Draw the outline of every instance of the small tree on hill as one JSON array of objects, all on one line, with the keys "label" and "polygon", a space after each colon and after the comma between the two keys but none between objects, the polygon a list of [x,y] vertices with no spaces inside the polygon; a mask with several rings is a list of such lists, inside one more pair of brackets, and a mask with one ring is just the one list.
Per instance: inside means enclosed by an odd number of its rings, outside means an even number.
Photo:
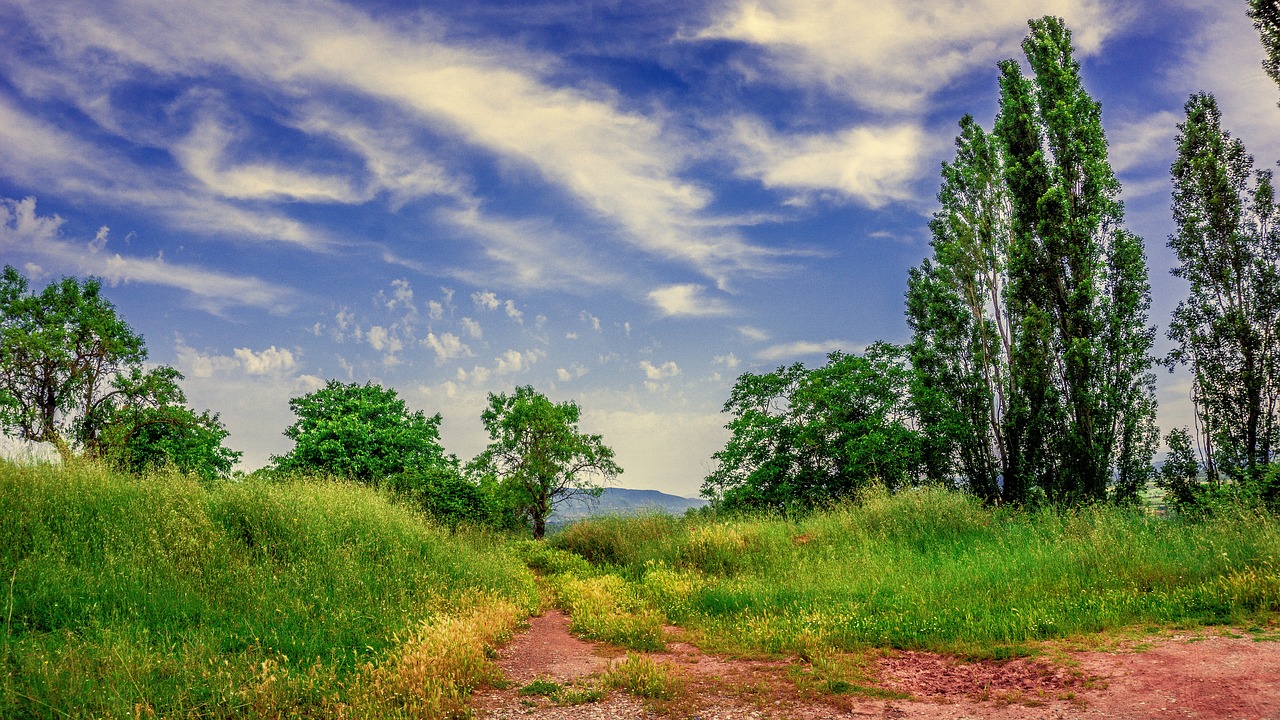
[{"label": "small tree on hill", "polygon": [[896,490],[917,480],[921,466],[919,433],[913,429],[909,396],[910,373],[901,347],[877,342],[861,355],[833,352],[824,366],[810,370],[799,363],[764,375],[744,374],[737,381],[723,411],[735,415],[726,427],[733,433],[725,448],[713,455],[718,467],[704,479],[701,493],[722,508],[782,511],[810,508],[851,496],[875,482]]},{"label": "small tree on hill", "polygon": [[30,290],[28,280],[8,265],[0,276],[0,429],[28,441],[52,444],[66,463],[79,452],[134,472],[166,464],[207,477],[226,475],[239,455],[221,445],[227,434],[214,414],[191,412],[177,383],[183,376],[170,366],[143,368],[147,353],[144,341],[116,313],[114,306],[102,295],[100,281],[65,278],[36,293]]},{"label": "small tree on hill", "polygon": [[577,429],[581,410],[573,401],[554,403],[530,386],[517,387],[513,394],[489,394],[489,406],[481,415],[492,442],[468,466],[475,474],[492,476],[500,480],[508,500],[531,522],[534,538],[543,538],[547,519],[557,505],[573,497],[599,495],[603,489],[600,483],[612,482],[623,471],[614,461],[614,451],[602,443],[601,436],[582,433]]},{"label": "small tree on hill", "polygon": [[288,454],[272,457],[277,471],[327,474],[369,484],[379,484],[388,478],[408,472],[423,472],[456,467],[456,459],[445,454],[439,439],[440,414],[427,417],[422,411],[411,412],[395,391],[370,382],[363,385],[330,380],[325,387],[290,401],[290,407],[299,419],[283,432],[296,443]]}]

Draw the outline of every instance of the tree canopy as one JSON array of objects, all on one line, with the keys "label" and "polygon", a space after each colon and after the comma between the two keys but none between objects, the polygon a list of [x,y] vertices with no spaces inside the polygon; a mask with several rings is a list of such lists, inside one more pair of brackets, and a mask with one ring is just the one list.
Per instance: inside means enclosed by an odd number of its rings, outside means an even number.
[{"label": "tree canopy", "polygon": [[557,505],[573,497],[598,496],[603,489],[602,484],[614,481],[623,470],[615,463],[613,450],[604,444],[601,436],[581,432],[578,428],[581,410],[573,401],[554,403],[530,386],[521,386],[511,394],[489,394],[489,406],[482,414],[482,422],[492,441],[468,466],[474,474],[496,477],[508,502],[531,523],[534,537],[541,538],[545,535],[547,519]]},{"label": "tree canopy", "polygon": [[63,278],[36,294],[16,268],[6,266],[0,278],[0,428],[24,440],[54,445],[65,463],[79,452],[135,472],[166,464],[210,478],[228,474],[239,454],[221,445],[227,434],[216,415],[191,411],[178,384],[183,375],[169,366],[143,367],[148,354],[142,337],[132,330],[102,293],[101,283],[95,279]]},{"label": "tree canopy", "polygon": [[288,454],[272,457],[277,471],[331,475],[369,484],[378,484],[390,477],[408,472],[425,472],[456,466],[456,459],[446,455],[439,440],[440,415],[427,416],[421,411],[410,412],[395,390],[369,382],[362,385],[331,380],[324,387],[290,401],[290,407],[298,419],[283,432],[296,444]]},{"label": "tree canopy", "polygon": [[914,336],[910,349],[919,374],[915,392],[930,473],[939,478],[959,474],[978,495],[1019,503],[1040,492],[1054,502],[1090,502],[1108,497],[1131,499],[1151,475],[1156,438],[1150,294],[1142,240],[1125,229],[1119,184],[1108,162],[1099,104],[1084,90],[1069,31],[1059,18],[1033,20],[1022,48],[1034,75],[1027,77],[1014,59],[1001,63],[1001,99],[993,136],[986,133],[969,117],[962,120],[955,161],[943,166],[942,208],[932,221],[934,256],[911,274],[907,304]]},{"label": "tree canopy", "polygon": [[1222,128],[1218,104],[1211,94],[1194,94],[1185,105],[1185,121],[1179,125],[1178,156],[1172,168],[1175,232],[1168,241],[1180,261],[1172,273],[1190,283],[1190,295],[1175,308],[1167,336],[1176,343],[1169,358],[1190,368],[1193,379],[1193,395],[1202,451],[1209,480],[1216,481],[1221,471],[1238,480],[1273,462],[1280,447],[1280,225],[1276,221],[1280,215],[1269,171],[1257,171],[1243,143]]},{"label": "tree canopy", "polygon": [[724,509],[803,510],[853,495],[874,482],[893,489],[913,483],[919,474],[920,438],[910,426],[909,373],[901,348],[878,342],[861,355],[832,352],[826,365],[811,370],[797,364],[760,375],[746,373],[739,377],[723,410],[734,415],[726,427],[733,433],[725,448],[713,456],[718,466],[704,479],[702,494]]}]

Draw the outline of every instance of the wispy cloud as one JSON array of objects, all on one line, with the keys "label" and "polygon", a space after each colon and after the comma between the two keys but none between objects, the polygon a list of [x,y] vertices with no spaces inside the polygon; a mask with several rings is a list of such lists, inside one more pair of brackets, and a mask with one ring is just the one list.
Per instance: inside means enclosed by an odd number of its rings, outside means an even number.
[{"label": "wispy cloud", "polygon": [[[612,240],[690,267],[719,282],[738,272],[765,272],[775,255],[744,240],[734,229],[707,226],[710,191],[683,176],[694,145],[661,118],[621,108],[613,95],[595,88],[566,87],[547,80],[556,64],[543,57],[506,46],[466,47],[442,42],[430,21],[411,29],[384,24],[347,5],[321,1],[305,4],[249,0],[208,5],[151,0],[126,0],[106,8],[93,1],[21,4],[32,26],[47,34],[48,45],[62,63],[60,81],[68,85],[131,82],[127,69],[162,77],[181,77],[192,83],[229,73],[270,92],[298,99],[284,120],[297,129],[343,137],[351,149],[363,154],[375,182],[398,193],[455,192],[459,185],[444,173],[414,175],[388,158],[395,146],[379,128],[367,129],[333,109],[353,95],[371,106],[392,108],[427,132],[453,139],[522,167],[575,200],[582,211],[613,226]],[[370,189],[348,178],[302,171],[260,161],[236,163],[225,156],[226,130],[201,118],[186,136],[168,139],[170,150],[200,187],[221,198],[356,203],[370,197]],[[101,102],[102,95],[82,89],[75,99]],[[106,59],[117,74],[93,72]]]},{"label": "wispy cloud", "polygon": [[258,278],[231,275],[190,265],[170,263],[162,257],[140,258],[109,252],[104,246],[106,236],[101,229],[93,240],[75,242],[64,237],[61,230],[64,221],[59,217],[38,215],[34,197],[18,201],[0,197],[0,247],[6,248],[7,253],[20,251],[25,255],[39,257],[55,266],[59,272],[98,276],[111,283],[142,283],[173,288],[189,293],[194,304],[214,312],[237,306],[259,307],[274,311],[285,311],[293,302],[296,294],[290,289],[274,285]]},{"label": "wispy cloud", "polygon": [[1075,43],[1082,54],[1094,53],[1124,17],[1125,6],[1100,0],[974,0],[970,1],[906,0],[888,3],[869,0],[831,0],[823,3],[806,0],[735,0],[695,38],[737,40],[763,48],[770,68],[793,80],[823,86],[836,93],[850,96],[863,105],[880,111],[903,111],[921,108],[934,93],[965,72],[1016,53],[1019,40],[1026,34],[1026,19],[1049,14],[1064,16],[1075,32]]},{"label": "wispy cloud", "polygon": [[837,340],[817,341],[800,341],[770,346],[754,354],[758,360],[773,361],[793,360],[816,355],[825,355],[838,350],[856,352],[861,349],[859,345],[849,341]]},{"label": "wispy cloud", "polygon": [[233,237],[284,242],[322,250],[331,244],[326,238],[280,212],[255,208],[246,208],[189,188],[184,178],[163,167],[142,167],[121,154],[97,146],[50,125],[42,119],[23,110],[0,93],[0,159],[4,164],[6,175],[26,185],[46,191],[117,206],[143,208],[155,213],[177,227],[205,235],[229,235]]}]

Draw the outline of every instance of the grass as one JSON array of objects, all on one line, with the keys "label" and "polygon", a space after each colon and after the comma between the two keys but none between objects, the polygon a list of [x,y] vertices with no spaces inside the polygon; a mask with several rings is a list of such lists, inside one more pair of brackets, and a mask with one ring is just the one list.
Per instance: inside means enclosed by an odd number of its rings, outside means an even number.
[{"label": "grass", "polygon": [[[801,518],[607,518],[574,524],[545,543],[474,532],[449,533],[367,488],[321,480],[202,483],[171,473],[134,479],[93,467],[0,463],[0,718],[464,717],[476,686],[499,683],[493,651],[541,601],[544,588],[573,618],[574,632],[643,653],[665,647],[664,624],[677,623],[704,649],[732,654],[797,657],[805,661],[791,680],[804,692],[875,694],[872,659],[880,648],[923,649],[992,659],[1028,654],[1044,639],[1095,637],[1097,631],[1224,624],[1273,629],[1280,606],[1280,528],[1276,517],[1242,509],[1195,524],[1107,506],[1059,513],[989,509],[960,494],[928,489],[866,496],[862,502]],[[564,704],[591,702],[618,687],[655,703],[679,702],[684,680],[671,667],[634,653],[615,663],[596,683],[537,692]]]},{"label": "grass", "polygon": [[202,483],[171,473],[136,479],[89,466],[67,468],[0,463],[0,578],[4,578],[5,630],[0,650],[0,717],[383,717],[440,717],[463,711],[469,690],[494,676],[484,649],[501,641],[540,602],[534,578],[506,539],[444,532],[366,488],[330,481]]},{"label": "grass", "polygon": [[924,649],[996,658],[1026,654],[1037,641],[1132,626],[1243,623],[1280,611],[1280,526],[1274,516],[1243,510],[1199,524],[1148,515],[1139,510],[1099,507],[1067,512],[1018,512],[985,508],[967,496],[934,488],[896,494],[872,493],[861,503],[798,519],[607,518],[573,525],[552,539],[554,547],[595,560],[590,581],[611,587],[611,594],[643,599],[643,609],[693,630],[706,648],[733,653],[799,656],[880,648]]}]

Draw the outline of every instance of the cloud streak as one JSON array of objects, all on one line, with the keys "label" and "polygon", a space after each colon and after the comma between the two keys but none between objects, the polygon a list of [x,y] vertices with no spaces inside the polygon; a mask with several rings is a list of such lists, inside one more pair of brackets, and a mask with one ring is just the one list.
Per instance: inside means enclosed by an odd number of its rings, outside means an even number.
[{"label": "cloud streak", "polygon": [[64,221],[59,217],[38,215],[34,197],[18,201],[0,197],[0,245],[10,253],[20,251],[27,255],[42,258],[74,273],[97,276],[110,283],[142,283],[173,288],[188,293],[195,304],[212,312],[219,312],[228,307],[246,306],[263,308],[275,312],[285,312],[296,299],[293,291],[253,277],[236,276],[194,266],[167,262],[162,257],[140,258],[107,252],[102,249],[103,230],[92,241],[77,243],[66,239],[60,231]]}]

